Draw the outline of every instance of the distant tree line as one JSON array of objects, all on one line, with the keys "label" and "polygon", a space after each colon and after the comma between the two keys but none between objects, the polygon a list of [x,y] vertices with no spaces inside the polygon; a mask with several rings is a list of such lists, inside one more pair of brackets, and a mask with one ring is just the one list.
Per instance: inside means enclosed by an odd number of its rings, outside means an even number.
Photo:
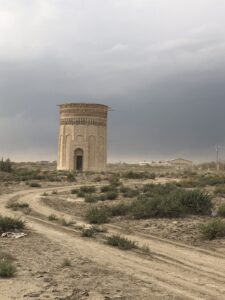
[{"label": "distant tree line", "polygon": [[8,157],[5,161],[3,158],[0,160],[0,171],[7,172],[11,172],[12,170],[12,163]]}]

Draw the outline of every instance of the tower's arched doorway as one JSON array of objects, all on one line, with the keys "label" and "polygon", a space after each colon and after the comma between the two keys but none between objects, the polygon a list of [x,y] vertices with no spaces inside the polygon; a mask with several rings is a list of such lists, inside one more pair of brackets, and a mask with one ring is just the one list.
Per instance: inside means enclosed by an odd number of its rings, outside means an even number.
[{"label": "tower's arched doorway", "polygon": [[77,171],[83,171],[83,150],[79,148],[75,150],[74,155],[74,169]]}]

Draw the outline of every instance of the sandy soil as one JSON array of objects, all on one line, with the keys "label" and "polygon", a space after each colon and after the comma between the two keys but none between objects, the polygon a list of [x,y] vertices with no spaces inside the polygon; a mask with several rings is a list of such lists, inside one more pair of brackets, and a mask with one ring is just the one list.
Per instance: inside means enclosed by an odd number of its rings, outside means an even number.
[{"label": "sandy soil", "polygon": [[[9,248],[15,251],[19,266],[19,272],[17,277],[11,280],[0,280],[1,299],[27,299],[36,297],[38,299],[144,299],[225,299],[225,281],[224,277],[225,267],[224,261],[225,255],[217,251],[212,251],[187,245],[135,231],[127,235],[121,227],[113,224],[107,225],[108,233],[122,233],[142,246],[147,245],[151,249],[152,255],[148,256],[132,251],[125,252],[108,246],[103,243],[101,238],[91,239],[81,238],[76,230],[47,221],[47,216],[52,213],[59,214],[54,208],[44,205],[39,196],[43,191],[33,189],[28,191],[15,193],[11,195],[2,195],[0,199],[0,210],[2,214],[22,214],[17,212],[8,211],[4,206],[11,197],[19,197],[22,201],[29,202],[32,209],[36,214],[23,216],[34,233],[30,234],[27,238],[15,241],[9,240],[1,240],[1,247],[4,251]],[[65,271],[60,265],[64,257],[72,260],[72,267]],[[62,213],[62,217],[69,218],[75,218],[67,213]],[[48,291],[45,286],[49,286],[49,279],[51,283]],[[40,272],[45,272],[40,276],[44,276],[38,278]],[[77,218],[77,222],[83,221]],[[54,288],[52,283],[57,284]]]}]

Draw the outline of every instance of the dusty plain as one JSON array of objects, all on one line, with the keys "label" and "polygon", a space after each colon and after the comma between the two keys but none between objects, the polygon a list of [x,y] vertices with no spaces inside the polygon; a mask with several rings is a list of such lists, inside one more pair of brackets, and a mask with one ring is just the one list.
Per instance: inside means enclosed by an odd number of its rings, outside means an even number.
[{"label": "dusty plain", "polygon": [[[136,219],[129,215],[110,216],[107,221],[100,224],[91,224],[86,217],[88,211],[93,208],[110,207],[115,205],[132,203],[139,196],[125,195],[120,190],[122,186],[134,190],[141,190],[146,184],[163,185],[172,183],[187,190],[201,189],[210,194],[215,208],[224,203],[224,198],[222,193],[215,194],[215,188],[224,187],[223,183],[215,184],[210,182],[196,187],[195,181],[198,176],[204,176],[193,172],[176,172],[136,169],[132,166],[132,172],[138,172],[155,173],[156,177],[145,179],[127,178],[122,175],[130,166],[123,166],[124,170],[111,168],[108,172],[99,174],[91,173],[74,175],[54,171],[54,165],[43,164],[37,165],[15,165],[15,169],[19,170],[19,176],[1,173],[0,194],[0,212],[2,216],[18,217],[26,221],[25,237],[17,239],[7,238],[0,238],[0,253],[9,253],[14,257],[17,270],[16,276],[8,279],[0,278],[0,300],[21,299],[56,299],[60,300],[87,299],[93,300],[116,299],[225,299],[225,281],[224,277],[225,269],[225,237],[209,240],[203,238],[199,229],[200,224],[204,224],[212,219],[212,215],[187,215],[180,217],[164,217]],[[117,188],[118,192],[116,199],[96,201],[79,194],[80,187],[95,187],[94,195],[100,196],[102,187],[114,184],[115,174],[117,178]],[[135,242],[138,247],[127,251],[106,244],[107,236],[118,235]],[[8,206],[13,203],[28,203],[29,210],[19,209],[15,210]],[[93,236],[87,237],[82,235],[83,230],[92,228],[96,231]],[[223,173],[216,175],[212,173],[209,177],[224,178]]]}]

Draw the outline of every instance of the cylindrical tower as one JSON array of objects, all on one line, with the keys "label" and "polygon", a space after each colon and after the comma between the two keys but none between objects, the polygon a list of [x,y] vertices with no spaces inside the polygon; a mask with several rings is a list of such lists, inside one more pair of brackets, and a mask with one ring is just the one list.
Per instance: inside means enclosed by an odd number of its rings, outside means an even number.
[{"label": "cylindrical tower", "polygon": [[105,170],[107,158],[107,124],[108,106],[99,104],[73,103],[65,104],[59,105],[60,109],[60,124],[58,150],[58,159],[57,168],[58,170],[93,171],[100,171]]}]

